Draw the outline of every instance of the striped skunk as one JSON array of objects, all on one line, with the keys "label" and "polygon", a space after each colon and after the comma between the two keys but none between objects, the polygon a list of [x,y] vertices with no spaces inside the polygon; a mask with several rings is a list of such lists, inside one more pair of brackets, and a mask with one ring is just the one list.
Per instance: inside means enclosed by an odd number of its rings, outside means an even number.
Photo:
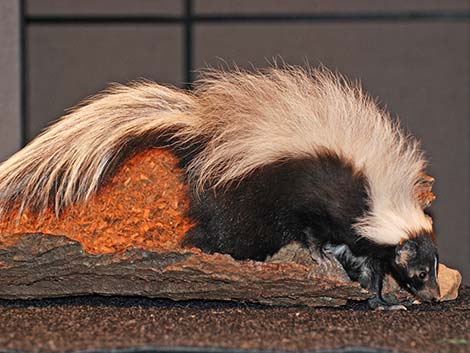
[{"label": "striped skunk", "polygon": [[53,206],[57,215],[67,206],[88,199],[125,158],[143,148],[167,146],[179,156],[190,190],[190,215],[197,223],[185,236],[184,245],[198,247],[204,251],[230,254],[237,259],[263,260],[289,242],[296,241],[330,259],[337,258],[351,278],[376,293],[369,305],[386,309],[397,308],[382,297],[382,284],[385,273],[391,273],[400,284],[423,300],[430,301],[439,299],[437,279],[438,258],[431,219],[425,214],[414,196],[414,190],[427,163],[417,141],[403,132],[399,125],[356,85],[325,69],[314,70],[295,67],[285,67],[253,72],[207,70],[190,93],[143,80],[127,85],[115,85],[77,107],[0,166],[0,212],[8,211],[13,203],[20,205],[20,214],[26,207],[40,211]]}]

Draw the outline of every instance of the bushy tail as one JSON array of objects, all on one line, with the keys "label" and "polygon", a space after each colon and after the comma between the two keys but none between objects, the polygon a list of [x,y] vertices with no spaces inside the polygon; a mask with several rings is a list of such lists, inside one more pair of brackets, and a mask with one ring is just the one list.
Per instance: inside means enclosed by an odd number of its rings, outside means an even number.
[{"label": "bushy tail", "polygon": [[184,138],[190,138],[192,127],[197,124],[195,115],[191,114],[194,104],[193,97],[188,93],[146,81],[142,81],[126,85],[114,85],[106,91],[84,102],[54,124],[24,148],[0,165],[0,214],[9,209],[13,204],[18,206],[20,214],[27,207],[43,212],[50,204],[54,207],[56,214],[70,204],[85,200],[96,191],[100,183],[119,161],[135,147],[155,142],[165,132],[169,131]]}]

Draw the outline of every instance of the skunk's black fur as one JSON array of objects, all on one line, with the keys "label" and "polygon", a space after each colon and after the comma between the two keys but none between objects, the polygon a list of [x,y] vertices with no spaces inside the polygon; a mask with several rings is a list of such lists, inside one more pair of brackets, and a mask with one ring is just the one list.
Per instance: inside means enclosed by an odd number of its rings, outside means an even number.
[{"label": "skunk's black fur", "polygon": [[228,253],[238,259],[251,259],[262,260],[276,252],[285,245],[293,241],[299,241],[305,244],[311,239],[338,244],[346,243],[361,254],[367,253],[366,249],[357,246],[360,242],[352,227],[353,222],[368,210],[368,203],[364,176],[355,173],[352,166],[346,164],[337,156],[331,153],[326,153],[318,158],[291,160],[264,167],[249,176],[241,183],[232,185],[222,191],[217,192],[210,188],[192,197],[190,216],[197,220],[197,226],[191,230],[185,242],[209,252]]}]

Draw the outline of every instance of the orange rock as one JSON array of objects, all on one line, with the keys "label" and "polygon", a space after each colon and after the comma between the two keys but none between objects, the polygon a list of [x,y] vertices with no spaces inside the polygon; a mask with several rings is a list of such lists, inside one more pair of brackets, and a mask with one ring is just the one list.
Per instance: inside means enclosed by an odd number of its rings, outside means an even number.
[{"label": "orange rock", "polygon": [[114,176],[110,178],[95,196],[84,204],[75,205],[66,209],[58,218],[50,210],[40,217],[29,210],[22,215],[19,221],[15,210],[0,220],[0,242],[7,244],[9,235],[25,233],[41,233],[66,236],[81,243],[87,252],[97,254],[121,252],[129,248],[138,248],[153,251],[177,249],[185,233],[193,224],[185,215],[188,207],[187,187],[183,181],[183,171],[177,166],[178,160],[171,152],[163,149],[152,149],[143,152],[126,161],[119,169]]}]

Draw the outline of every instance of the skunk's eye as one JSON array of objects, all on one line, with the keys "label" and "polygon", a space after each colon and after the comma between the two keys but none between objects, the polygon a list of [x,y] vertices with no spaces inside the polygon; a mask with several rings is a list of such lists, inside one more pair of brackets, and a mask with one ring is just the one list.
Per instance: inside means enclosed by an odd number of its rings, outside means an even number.
[{"label": "skunk's eye", "polygon": [[427,273],[423,271],[424,272],[420,272],[419,274],[419,278],[421,279],[425,279],[427,275]]}]

